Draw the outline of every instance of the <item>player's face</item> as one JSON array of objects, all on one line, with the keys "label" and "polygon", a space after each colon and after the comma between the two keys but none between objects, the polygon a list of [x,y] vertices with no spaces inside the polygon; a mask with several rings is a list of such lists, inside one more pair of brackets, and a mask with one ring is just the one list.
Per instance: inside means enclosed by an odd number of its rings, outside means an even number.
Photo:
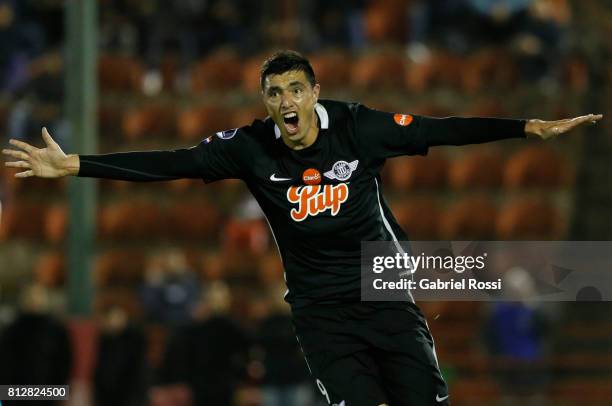
[{"label": "player's face", "polygon": [[269,115],[280,129],[283,140],[290,147],[298,149],[309,146],[316,140],[318,129],[314,107],[317,102],[319,94],[319,84],[312,86],[303,71],[289,71],[282,74],[274,75],[268,75],[264,81],[263,100]]}]

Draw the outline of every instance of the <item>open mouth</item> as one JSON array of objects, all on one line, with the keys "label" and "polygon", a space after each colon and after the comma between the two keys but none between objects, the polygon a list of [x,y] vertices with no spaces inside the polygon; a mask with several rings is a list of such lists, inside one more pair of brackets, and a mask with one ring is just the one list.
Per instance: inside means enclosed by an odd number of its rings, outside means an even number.
[{"label": "open mouth", "polygon": [[298,128],[299,118],[296,112],[289,112],[284,114],[283,115],[283,119],[285,127],[287,131],[290,135],[294,135],[298,133]]}]

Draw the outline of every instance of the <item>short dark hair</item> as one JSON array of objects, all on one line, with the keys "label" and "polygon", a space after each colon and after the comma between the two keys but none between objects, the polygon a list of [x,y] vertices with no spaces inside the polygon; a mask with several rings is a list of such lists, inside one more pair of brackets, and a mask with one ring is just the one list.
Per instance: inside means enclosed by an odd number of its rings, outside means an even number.
[{"label": "short dark hair", "polygon": [[284,50],[275,53],[267,59],[264,62],[261,69],[260,82],[261,87],[263,90],[265,80],[269,75],[280,74],[290,71],[303,71],[311,86],[315,86],[316,80],[314,71],[308,59],[296,51],[288,50]]}]

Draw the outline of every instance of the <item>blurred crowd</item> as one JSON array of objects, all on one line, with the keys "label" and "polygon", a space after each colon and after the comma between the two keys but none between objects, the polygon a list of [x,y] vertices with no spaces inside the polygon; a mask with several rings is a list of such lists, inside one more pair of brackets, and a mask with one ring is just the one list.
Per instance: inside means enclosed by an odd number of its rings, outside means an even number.
[{"label": "blurred crowd", "polygon": [[[98,0],[100,105],[98,113],[101,151],[162,148],[197,142],[212,132],[244,124],[263,113],[258,97],[258,77],[262,56],[277,48],[295,48],[311,57],[325,97],[358,98],[374,107],[428,114],[517,115],[547,112],[549,119],[580,112],[591,102],[587,94],[612,81],[609,40],[612,11],[605,1],[535,0],[365,0],[355,1],[263,0]],[[96,405],[165,405],[216,404],[314,406],[319,398],[308,376],[283,298],[283,269],[258,206],[235,181],[206,186],[194,181],[179,181],[164,185],[132,185],[102,181],[98,222],[98,250],[93,277],[96,288],[94,310],[97,339],[91,380]],[[511,145],[506,149],[474,149],[465,153],[436,151],[429,157],[389,161],[383,175],[394,213],[413,238],[561,239],[568,235],[576,149],[568,143],[564,151]],[[64,181],[15,182],[10,171],[0,169],[0,202],[4,202],[0,238],[0,383],[67,383],[71,365],[87,355],[69,342],[74,333],[65,317],[65,247],[68,219]],[[542,404],[536,394],[552,380],[550,367],[533,368],[550,353],[559,311],[521,303],[484,305],[471,303],[423,304],[425,314],[442,318],[431,326],[446,376],[453,389],[454,373],[474,378],[463,382],[464,396],[500,397],[490,380],[478,380],[483,353],[507,361],[496,377],[504,392],[518,394],[522,401]],[[38,143],[40,127],[46,126],[66,151],[70,151],[70,129],[64,113],[64,74],[68,51],[64,46],[63,0],[0,0],[0,145],[12,138]],[[530,287],[524,272],[513,270],[518,287]]]}]

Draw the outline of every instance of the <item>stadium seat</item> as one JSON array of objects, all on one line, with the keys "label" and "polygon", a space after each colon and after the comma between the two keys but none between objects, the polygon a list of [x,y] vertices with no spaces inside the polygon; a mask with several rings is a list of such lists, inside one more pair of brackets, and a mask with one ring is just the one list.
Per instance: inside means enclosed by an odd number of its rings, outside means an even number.
[{"label": "stadium seat", "polygon": [[266,56],[261,55],[257,55],[241,63],[242,69],[241,79],[242,83],[242,88],[245,93],[250,94],[256,94],[260,92],[260,73],[262,64]]},{"label": "stadium seat", "polygon": [[219,229],[221,222],[221,215],[216,207],[208,201],[203,199],[192,199],[188,200],[181,200],[168,208],[165,216],[169,234],[168,237],[191,239],[199,241],[214,240],[217,238]]},{"label": "stadium seat", "polygon": [[99,231],[99,236],[105,239],[116,240],[130,238],[150,238],[158,234],[162,227],[163,216],[160,208],[154,203],[144,200],[128,200],[105,205],[98,211]]},{"label": "stadium seat", "polygon": [[195,64],[192,71],[192,90],[197,93],[228,90],[234,89],[240,85],[243,78],[241,66],[242,62],[236,54],[230,51],[221,51],[207,56]]},{"label": "stadium seat", "polygon": [[47,241],[53,243],[60,243],[68,233],[68,208],[66,204],[54,204],[47,209],[44,222],[44,234]]},{"label": "stadium seat", "polygon": [[567,166],[568,164],[553,150],[550,147],[537,145],[523,148],[519,150],[510,157],[504,168],[504,183],[506,187],[511,189],[526,188],[555,188],[567,186],[571,183],[571,172]]},{"label": "stadium seat", "polygon": [[132,249],[125,249],[121,250],[115,250],[107,251],[96,257],[94,267],[94,272],[96,285],[101,288],[115,286],[122,287],[129,286],[134,287],[143,281],[143,277],[145,266],[145,256],[139,251]]},{"label": "stadium seat", "polygon": [[143,138],[173,136],[176,132],[176,121],[173,106],[157,105],[144,105],[132,109],[125,112],[122,119],[122,133],[127,140],[131,141]]},{"label": "stadium seat", "polygon": [[555,240],[563,237],[565,233],[565,229],[566,225],[558,214],[558,210],[548,201],[544,199],[528,198],[519,198],[505,206],[500,212],[496,224],[496,232],[499,239],[504,240],[519,240],[523,239],[540,240]]},{"label": "stadium seat", "polygon": [[359,59],[354,62],[351,73],[351,83],[353,87],[365,90],[393,89],[402,88],[404,83],[404,66],[405,62],[401,53],[373,53],[362,55]]},{"label": "stadium seat", "polygon": [[466,198],[454,204],[444,212],[440,222],[441,238],[448,240],[487,240],[494,239],[495,235],[495,224],[497,213],[497,209],[494,203],[488,198],[484,196],[475,196]]},{"label": "stadium seat", "polygon": [[44,206],[37,202],[30,201],[25,199],[21,199],[18,201],[14,201],[7,203],[3,206],[2,220],[0,224],[0,241],[4,241],[15,238],[24,238],[34,240],[41,240],[44,234],[44,226],[45,210]]},{"label": "stadium seat", "polygon": [[128,56],[106,54],[102,55],[98,58],[98,72],[99,86],[102,91],[114,90],[117,91],[139,91],[142,81],[144,70],[142,64],[137,60]]},{"label": "stadium seat", "polygon": [[243,220],[239,219],[232,219],[225,224],[223,232],[223,253],[224,257],[232,258],[236,260],[249,257],[255,258],[267,251],[270,243],[270,233],[266,222],[262,219]]},{"label": "stadium seat", "polygon": [[284,271],[282,263],[277,252],[273,251],[268,251],[268,252],[260,256],[259,265],[259,271],[258,273],[260,281],[266,286],[275,286],[284,279]]},{"label": "stadium seat", "polygon": [[221,106],[213,105],[204,105],[206,106],[193,107],[179,112],[177,119],[178,136],[182,139],[188,141],[193,141],[200,140],[212,135],[216,132],[225,130],[231,128],[232,120],[231,112]]},{"label": "stadium seat", "polygon": [[516,67],[513,58],[506,52],[502,49],[491,49],[484,49],[471,55],[464,64],[465,68],[462,73],[462,86],[464,91],[468,93],[475,93],[483,90],[485,86],[497,88],[509,88],[515,83],[516,73]]},{"label": "stadium seat", "polygon": [[480,148],[478,149],[471,149],[451,163],[448,174],[450,186],[456,190],[462,190],[492,188],[496,188],[501,186],[503,157],[498,150],[490,148]]},{"label": "stadium seat", "polygon": [[321,85],[323,89],[335,89],[345,87],[350,83],[350,76],[351,56],[342,50],[335,50],[320,53],[313,56],[310,60],[316,75],[317,80]]},{"label": "stadium seat", "polygon": [[426,158],[415,156],[397,158],[387,161],[383,173],[385,184],[389,184],[394,191],[399,192],[406,192],[417,189],[430,189],[441,188],[446,185],[448,163],[446,157],[440,153],[433,153]]},{"label": "stadium seat", "polygon": [[411,198],[411,199],[392,201],[390,207],[396,219],[411,240],[430,240],[437,239],[439,235],[439,228],[440,210],[438,204],[434,199],[426,198]]},{"label": "stadium seat", "polygon": [[256,103],[239,107],[232,109],[231,118],[231,122],[228,127],[231,128],[238,128],[246,125],[250,125],[256,119],[262,120],[267,117],[267,113],[263,104],[259,101]]},{"label": "stadium seat", "polygon": [[54,251],[43,254],[39,257],[34,268],[34,277],[36,282],[48,288],[56,288],[60,287],[64,284],[66,269],[66,265],[64,255],[60,252]]},{"label": "stadium seat", "polygon": [[457,380],[450,386],[449,390],[452,395],[453,403],[469,405],[480,404],[477,402],[487,402],[485,404],[496,404],[495,402],[500,399],[501,392],[498,383],[490,377],[482,378],[462,378]]},{"label": "stadium seat", "polygon": [[403,42],[406,37],[406,23],[408,4],[406,0],[384,0],[369,2],[364,14],[364,25],[365,35],[368,41],[373,44],[398,44]]}]

